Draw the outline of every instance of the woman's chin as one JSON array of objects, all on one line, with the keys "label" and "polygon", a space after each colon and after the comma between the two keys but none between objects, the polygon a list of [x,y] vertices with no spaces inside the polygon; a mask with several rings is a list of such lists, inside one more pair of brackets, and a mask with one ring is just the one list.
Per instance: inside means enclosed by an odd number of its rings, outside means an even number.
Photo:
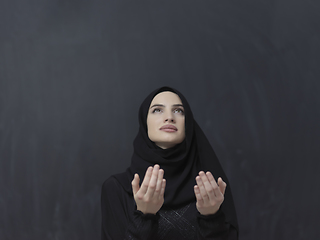
[{"label": "woman's chin", "polygon": [[163,149],[166,149],[171,148],[182,142],[182,141],[175,139],[174,140],[168,141],[155,142],[155,144],[159,147]]}]

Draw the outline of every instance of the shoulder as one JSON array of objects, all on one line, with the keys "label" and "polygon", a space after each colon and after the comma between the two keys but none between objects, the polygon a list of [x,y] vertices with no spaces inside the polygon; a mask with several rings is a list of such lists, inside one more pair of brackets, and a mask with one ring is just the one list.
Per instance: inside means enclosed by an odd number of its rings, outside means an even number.
[{"label": "shoulder", "polygon": [[102,205],[110,208],[114,208],[115,206],[122,207],[126,206],[126,204],[130,201],[131,197],[131,196],[123,187],[115,176],[119,176],[117,175],[113,175],[108,178],[103,182],[101,192],[101,201]]},{"label": "shoulder", "polygon": [[113,191],[116,193],[129,192],[131,191],[131,182],[129,178],[128,179],[128,174],[125,172],[121,173],[119,173],[111,176],[104,181],[102,185],[102,193],[106,191],[108,192]]},{"label": "shoulder", "polygon": [[115,176],[116,175],[113,175],[111,176],[104,181],[102,185],[102,191],[106,190],[109,191],[117,190],[117,191],[123,187],[121,185]]}]

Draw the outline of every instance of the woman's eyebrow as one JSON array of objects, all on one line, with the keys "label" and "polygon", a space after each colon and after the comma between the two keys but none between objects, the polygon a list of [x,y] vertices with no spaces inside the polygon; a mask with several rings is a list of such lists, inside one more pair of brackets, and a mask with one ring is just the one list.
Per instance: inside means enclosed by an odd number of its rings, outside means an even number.
[{"label": "woman's eyebrow", "polygon": [[171,106],[179,107],[177,106],[183,107],[183,105],[181,104],[174,104]]},{"label": "woman's eyebrow", "polygon": [[154,105],[150,107],[150,109],[154,107],[165,107],[165,105],[159,104],[154,104]]}]

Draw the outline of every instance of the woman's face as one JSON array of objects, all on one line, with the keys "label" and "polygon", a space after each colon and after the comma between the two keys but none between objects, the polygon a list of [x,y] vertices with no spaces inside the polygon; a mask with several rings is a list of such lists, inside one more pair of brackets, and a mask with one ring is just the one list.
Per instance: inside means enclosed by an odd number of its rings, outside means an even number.
[{"label": "woman's face", "polygon": [[167,92],[162,92],[156,95],[153,99],[148,110],[147,121],[148,136],[150,140],[154,142],[158,147],[165,149],[170,148],[180,143],[184,140],[185,136],[185,121],[184,108],[182,104],[181,100],[178,95],[169,91],[165,91]]}]

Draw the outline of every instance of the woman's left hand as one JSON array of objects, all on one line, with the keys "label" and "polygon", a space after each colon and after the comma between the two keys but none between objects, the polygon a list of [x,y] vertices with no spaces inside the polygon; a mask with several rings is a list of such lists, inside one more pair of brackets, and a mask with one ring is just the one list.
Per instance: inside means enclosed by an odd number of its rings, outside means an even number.
[{"label": "woman's left hand", "polygon": [[205,215],[215,214],[219,209],[221,205],[224,200],[224,195],[227,184],[223,181],[221,177],[218,178],[218,184],[215,180],[211,172],[204,173],[203,171],[200,171],[198,176],[196,177],[196,181],[197,185],[194,186],[194,190],[197,201],[196,206],[200,214]]}]

